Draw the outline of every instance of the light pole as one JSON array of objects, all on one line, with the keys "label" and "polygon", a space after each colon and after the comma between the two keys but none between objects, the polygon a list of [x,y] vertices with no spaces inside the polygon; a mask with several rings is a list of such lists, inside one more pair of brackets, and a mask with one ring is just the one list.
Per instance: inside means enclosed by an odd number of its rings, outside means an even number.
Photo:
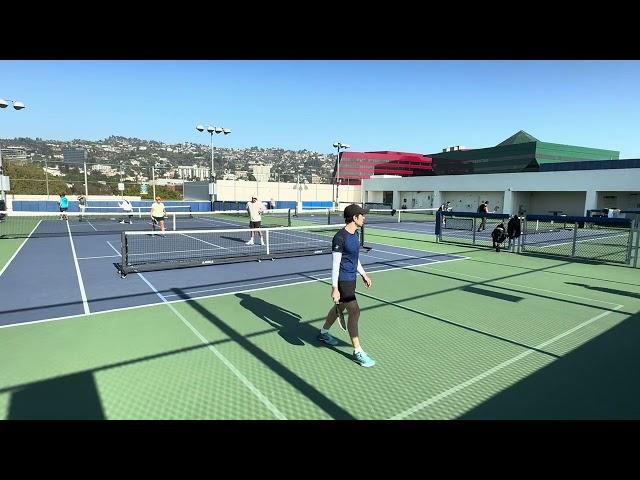
[{"label": "light pole", "polygon": [[336,167],[336,193],[335,197],[336,205],[336,209],[340,208],[339,207],[339,191],[340,177],[339,173],[340,167],[340,149],[347,149],[351,147],[346,144],[340,142],[336,142],[332,145],[337,148]]},{"label": "light pole", "polygon": [[[210,177],[214,182],[215,180],[214,156],[213,135],[214,133],[217,134],[223,133],[225,135],[231,133],[231,130],[225,128],[213,126],[208,125],[206,129],[209,132],[211,137],[211,168]],[[205,129],[203,125],[200,124],[196,126],[197,131],[203,132]]]},{"label": "light pole", "polygon": [[45,178],[46,184],[47,200],[49,200],[50,194],[49,190],[48,177],[48,170],[47,157],[45,154],[44,158],[45,164]]},{"label": "light pole", "polygon": [[[5,182],[8,186],[9,181],[7,175],[5,177],[2,162],[2,155],[1,144],[0,147],[0,200],[5,201]],[[26,108],[23,102],[12,100],[8,100],[0,99],[0,108],[4,109],[4,108],[8,107],[10,101],[12,103],[15,110],[20,110]]]},{"label": "light pole", "polygon": [[[208,125],[205,129],[210,133],[211,141],[211,160],[210,183],[211,187],[210,190],[210,194],[213,202],[215,202],[216,198],[215,189],[215,180],[214,158],[213,135],[214,133],[217,134],[223,133],[225,135],[229,134],[231,130],[221,127],[214,126]],[[198,124],[196,128],[199,132],[203,132],[205,128],[202,124]]]},{"label": "light pole", "polygon": [[297,195],[296,212],[300,211],[298,210],[303,210],[302,204],[301,193],[302,190],[308,190],[308,183],[306,179],[307,178],[303,178],[302,182],[300,182],[299,173],[297,173],[296,176],[296,182],[295,187],[297,191]]}]

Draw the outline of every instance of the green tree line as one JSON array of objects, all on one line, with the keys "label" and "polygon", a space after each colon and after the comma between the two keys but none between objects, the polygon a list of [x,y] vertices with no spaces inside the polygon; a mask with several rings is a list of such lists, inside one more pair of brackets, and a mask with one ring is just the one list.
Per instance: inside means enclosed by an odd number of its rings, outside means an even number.
[{"label": "green tree line", "polygon": [[[9,162],[3,161],[4,173],[10,177],[11,187],[10,193],[29,195],[47,195],[47,176],[41,166],[13,161]],[[85,194],[84,173],[72,168],[67,171],[64,178],[48,174],[49,195],[59,195],[63,193],[67,195]],[[117,189],[118,181],[97,173],[92,171],[87,183],[88,195],[119,195],[122,193]],[[147,194],[140,194],[140,184],[125,184],[124,196],[139,196],[143,199],[153,199],[153,187],[149,185]],[[156,186],[156,194],[167,200],[182,200],[182,189],[178,190],[164,186]]]}]

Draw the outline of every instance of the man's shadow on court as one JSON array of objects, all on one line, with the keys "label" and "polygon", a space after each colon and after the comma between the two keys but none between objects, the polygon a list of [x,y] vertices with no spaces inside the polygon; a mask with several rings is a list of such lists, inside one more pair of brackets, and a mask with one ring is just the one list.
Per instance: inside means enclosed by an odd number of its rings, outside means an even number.
[{"label": "man's shadow on court", "polygon": [[[284,340],[293,345],[302,346],[309,344],[315,346],[328,346],[317,340],[319,329],[305,322],[301,322],[301,316],[280,306],[272,304],[261,299],[242,293],[237,293],[236,297],[240,298],[240,305],[251,312],[258,317],[277,330],[278,333]],[[349,346],[352,344],[344,341],[338,338],[338,346]]]}]

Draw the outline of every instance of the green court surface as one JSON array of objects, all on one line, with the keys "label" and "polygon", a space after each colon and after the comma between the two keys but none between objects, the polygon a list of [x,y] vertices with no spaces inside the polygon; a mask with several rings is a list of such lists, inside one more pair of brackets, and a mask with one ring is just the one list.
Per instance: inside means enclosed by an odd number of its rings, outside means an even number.
[{"label": "green court surface", "polygon": [[0,239],[0,273],[11,258],[24,242],[26,240],[23,238],[19,238],[15,239]]},{"label": "green court surface", "polygon": [[[365,290],[359,282],[360,330],[363,347],[378,363],[368,370],[352,363],[349,338],[335,325],[331,332],[341,341],[337,347],[320,346],[315,337],[331,304],[329,283],[320,281],[9,327],[0,330],[0,419],[63,418],[124,419],[640,419],[640,383],[635,372],[640,371],[640,276],[638,270],[622,266],[589,264],[520,255],[467,246],[436,244],[431,235],[367,229],[367,242],[459,255],[467,259],[372,273],[373,288]],[[0,261],[3,265],[22,241],[0,240]]]}]

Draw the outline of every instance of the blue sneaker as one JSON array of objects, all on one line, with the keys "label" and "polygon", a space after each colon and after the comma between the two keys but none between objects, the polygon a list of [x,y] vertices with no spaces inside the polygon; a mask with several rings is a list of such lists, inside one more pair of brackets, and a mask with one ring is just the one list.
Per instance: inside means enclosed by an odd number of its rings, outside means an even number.
[{"label": "blue sneaker", "polygon": [[331,335],[327,332],[328,333],[319,333],[317,339],[322,342],[328,345],[334,346],[338,344],[338,340]]},{"label": "blue sneaker", "polygon": [[355,362],[364,367],[371,367],[375,365],[377,363],[363,351],[360,352],[354,353],[354,358]]}]

